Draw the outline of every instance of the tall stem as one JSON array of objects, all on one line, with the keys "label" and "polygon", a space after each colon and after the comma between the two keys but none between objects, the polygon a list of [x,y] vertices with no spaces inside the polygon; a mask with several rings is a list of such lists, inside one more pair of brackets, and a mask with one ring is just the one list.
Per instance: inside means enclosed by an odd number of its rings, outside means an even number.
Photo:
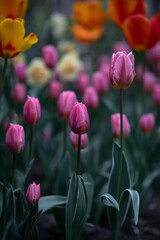
[{"label": "tall stem", "polygon": [[80,171],[80,157],[81,143],[81,135],[79,135],[78,138],[78,148],[77,161],[77,175],[79,175]]},{"label": "tall stem", "polygon": [[67,120],[65,118],[64,123],[64,155],[65,153],[67,148],[66,144],[67,130]]},{"label": "tall stem", "polygon": [[122,163],[123,148],[123,106],[122,108],[123,102],[123,93],[121,88],[120,91],[120,113],[121,127],[121,137],[120,141],[121,145],[120,158],[120,163]]},{"label": "tall stem", "polygon": [[32,125],[30,125],[30,136],[29,149],[29,154],[28,163],[31,159],[32,155]]},{"label": "tall stem", "polygon": [[1,77],[0,86],[0,102],[1,104],[2,95],[4,90],[5,82],[5,78],[7,66],[7,60],[9,59],[5,59],[4,62],[4,64]]},{"label": "tall stem", "polygon": [[3,192],[3,209],[1,219],[2,219],[1,226],[2,227],[0,233],[1,231],[2,236],[0,236],[1,238],[3,236],[4,228],[5,230],[6,216],[6,208],[7,194],[7,188],[5,180],[4,179]]},{"label": "tall stem", "polygon": [[13,159],[12,172],[12,181],[11,182],[14,187],[14,177],[15,169],[16,157],[16,153],[13,153]]}]

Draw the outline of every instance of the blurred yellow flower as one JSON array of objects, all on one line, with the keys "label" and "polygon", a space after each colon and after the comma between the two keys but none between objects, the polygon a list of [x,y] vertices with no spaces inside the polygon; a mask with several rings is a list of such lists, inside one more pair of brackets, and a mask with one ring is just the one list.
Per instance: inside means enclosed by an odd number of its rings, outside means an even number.
[{"label": "blurred yellow flower", "polygon": [[27,10],[28,6],[28,0],[0,0],[0,15],[2,15],[6,17],[6,18],[10,18],[14,19],[19,17],[23,17],[25,14]]},{"label": "blurred yellow flower", "polygon": [[59,52],[63,54],[66,53],[74,51],[77,51],[78,50],[76,44],[74,42],[65,40],[60,40],[62,41],[59,41],[57,48]]},{"label": "blurred yellow flower", "polygon": [[24,38],[25,35],[24,20],[21,18],[14,19],[14,20],[10,18],[5,18],[2,16],[0,16],[0,56],[4,58],[12,58],[18,55],[18,54],[27,50],[34,44],[38,41],[38,40],[37,36],[33,33],[29,34],[28,36]]},{"label": "blurred yellow flower", "polygon": [[27,69],[27,81],[28,85],[33,86],[37,86],[42,87],[48,84],[48,83],[51,79],[51,72],[46,66],[44,62],[41,58],[34,58],[30,63]]},{"label": "blurred yellow flower", "polygon": [[51,30],[54,37],[59,38],[63,37],[63,36],[65,33],[68,26],[68,23],[67,18],[64,14],[58,13],[53,13],[51,16],[50,20],[51,22],[51,28],[52,28]]},{"label": "blurred yellow flower", "polygon": [[64,54],[57,64],[57,68],[56,69],[57,71],[60,75],[62,81],[67,82],[72,82],[76,81],[78,75],[81,70],[82,70],[83,66],[83,65],[77,53],[78,52],[71,52]]}]

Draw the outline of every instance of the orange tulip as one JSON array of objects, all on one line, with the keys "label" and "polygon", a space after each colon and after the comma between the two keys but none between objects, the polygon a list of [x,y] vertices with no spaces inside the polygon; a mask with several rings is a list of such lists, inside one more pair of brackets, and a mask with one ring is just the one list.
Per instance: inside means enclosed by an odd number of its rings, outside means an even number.
[{"label": "orange tulip", "polygon": [[160,24],[159,20],[160,18],[160,14],[156,14],[155,16],[150,19],[142,15],[138,14],[134,15],[129,17],[125,20],[122,28],[125,36],[127,40],[131,47],[137,51],[143,51],[152,47],[157,43],[160,38]]},{"label": "orange tulip", "polygon": [[4,58],[12,58],[16,56],[20,53],[25,51],[38,41],[38,39],[34,33],[29,34],[28,36],[24,38],[25,34],[24,21],[22,18],[13,19],[9,18],[5,18],[2,16],[0,16],[0,56]]},{"label": "orange tulip", "polygon": [[102,25],[106,21],[107,15],[107,14],[103,9],[101,1],[95,0],[91,0],[93,1],[85,2],[78,1],[74,4],[73,11],[73,18],[77,23],[82,25],[86,27],[98,27]]},{"label": "orange tulip", "polygon": [[146,15],[146,5],[144,2],[144,0],[109,0],[108,5],[108,13],[109,15],[116,24],[120,27],[122,27],[122,24],[125,19],[130,16],[135,14],[139,14]]},{"label": "orange tulip", "polygon": [[91,43],[96,41],[102,36],[103,32],[103,27],[91,28],[91,29],[81,26],[83,25],[75,24],[71,29],[76,40],[78,40],[80,42],[84,43],[88,44],[86,43]]},{"label": "orange tulip", "polygon": [[6,17],[7,18],[12,18],[14,19],[19,17],[23,17],[25,14],[28,7],[28,0],[0,0],[0,15],[2,15]]}]

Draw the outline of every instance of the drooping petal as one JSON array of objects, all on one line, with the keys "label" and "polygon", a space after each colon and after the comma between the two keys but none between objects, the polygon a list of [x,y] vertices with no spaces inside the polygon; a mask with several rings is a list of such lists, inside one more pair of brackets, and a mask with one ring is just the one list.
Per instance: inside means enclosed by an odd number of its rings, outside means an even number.
[{"label": "drooping petal", "polygon": [[23,52],[29,49],[33,44],[37,43],[38,39],[36,35],[33,33],[30,34],[25,38],[24,39],[20,47],[19,46],[19,51],[22,52]]}]

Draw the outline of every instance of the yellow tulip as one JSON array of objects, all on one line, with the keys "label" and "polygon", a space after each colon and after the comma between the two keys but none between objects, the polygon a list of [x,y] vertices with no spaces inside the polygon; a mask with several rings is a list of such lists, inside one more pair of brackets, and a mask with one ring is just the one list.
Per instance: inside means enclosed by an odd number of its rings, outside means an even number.
[{"label": "yellow tulip", "polygon": [[19,17],[23,17],[25,14],[28,7],[28,0],[0,0],[0,15],[2,15],[6,17],[7,18],[12,18],[14,19]]},{"label": "yellow tulip", "polygon": [[25,34],[24,21],[22,18],[13,19],[9,18],[5,18],[2,16],[0,16],[0,56],[6,59],[7,58],[12,58],[16,56],[20,53],[25,51],[30,48],[33,44],[35,44],[38,40],[37,36],[33,33],[29,34],[28,36],[24,38]]}]

